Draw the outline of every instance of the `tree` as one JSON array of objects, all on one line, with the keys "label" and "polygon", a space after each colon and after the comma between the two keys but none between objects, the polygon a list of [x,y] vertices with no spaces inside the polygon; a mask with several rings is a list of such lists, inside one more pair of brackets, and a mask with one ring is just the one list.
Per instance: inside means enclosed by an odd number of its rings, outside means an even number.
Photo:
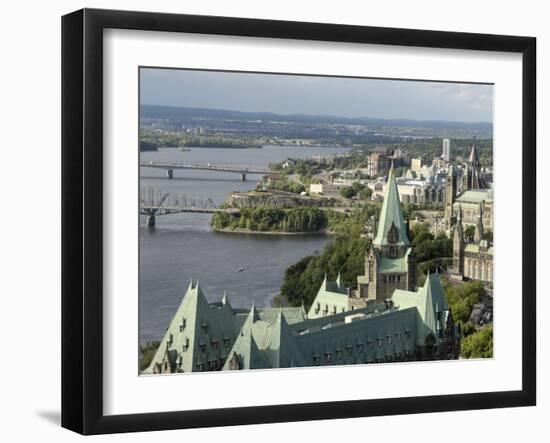
[{"label": "tree", "polygon": [[370,200],[373,192],[371,188],[365,187],[364,189],[359,192],[359,198],[362,200]]},{"label": "tree", "polygon": [[353,198],[356,194],[355,190],[351,187],[344,187],[340,190],[340,194],[345,198],[349,199]]},{"label": "tree", "polygon": [[464,358],[493,358],[493,324],[491,323],[478,331],[464,338],[461,345],[461,356]]}]

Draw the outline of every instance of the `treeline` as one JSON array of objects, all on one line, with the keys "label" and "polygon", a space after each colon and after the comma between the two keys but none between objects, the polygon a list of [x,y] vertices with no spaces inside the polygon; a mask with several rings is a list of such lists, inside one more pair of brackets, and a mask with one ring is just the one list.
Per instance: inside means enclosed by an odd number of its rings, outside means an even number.
[{"label": "treeline", "polygon": [[219,212],[215,213],[211,221],[211,225],[216,229],[225,229],[236,230],[240,229],[253,231],[266,232],[318,232],[327,228],[328,224],[328,219],[324,212],[318,208],[314,207],[303,207],[284,209],[280,208],[260,207],[253,208],[242,208],[239,213],[230,214],[223,212]]},{"label": "treeline", "polygon": [[289,192],[299,194],[305,191],[305,186],[301,183],[293,180],[289,180],[287,177],[283,176],[277,180],[270,180],[266,183],[265,187],[270,190],[275,190]]},{"label": "treeline", "polygon": [[178,131],[168,131],[156,132],[147,130],[140,133],[140,145],[148,145],[156,148],[161,147],[210,147],[233,148],[258,148],[262,147],[255,139],[238,137],[238,138],[215,135],[193,135]]},{"label": "treeline", "polygon": [[261,148],[261,145],[250,140],[240,139],[236,139],[223,137],[213,136],[194,136],[196,137],[191,137],[182,142],[181,146],[188,147],[211,147],[218,148],[216,147],[231,148]]}]

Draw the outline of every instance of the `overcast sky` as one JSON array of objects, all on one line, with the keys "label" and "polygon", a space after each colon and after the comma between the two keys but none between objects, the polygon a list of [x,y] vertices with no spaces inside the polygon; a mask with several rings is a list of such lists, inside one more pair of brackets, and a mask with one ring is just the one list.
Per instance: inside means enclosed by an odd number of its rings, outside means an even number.
[{"label": "overcast sky", "polygon": [[259,74],[157,69],[141,69],[141,104],[147,104],[267,112],[279,114],[321,114],[348,117],[402,118],[422,120],[440,120],[474,122],[493,122],[493,87],[489,85],[388,80]]}]

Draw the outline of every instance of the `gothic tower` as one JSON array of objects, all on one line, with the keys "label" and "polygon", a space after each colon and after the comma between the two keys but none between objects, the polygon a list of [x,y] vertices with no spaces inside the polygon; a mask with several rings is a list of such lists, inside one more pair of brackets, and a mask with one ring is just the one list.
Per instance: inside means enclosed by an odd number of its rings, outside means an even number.
[{"label": "gothic tower", "polygon": [[462,210],[460,205],[459,205],[456,224],[454,233],[453,244],[453,271],[458,274],[463,275],[464,271],[464,235],[462,223]]},{"label": "gothic tower", "polygon": [[452,165],[450,165],[446,180],[445,191],[445,219],[449,221],[452,226],[451,219],[453,216],[453,206],[457,192],[457,178],[456,174]]},{"label": "gothic tower", "polygon": [[482,239],[484,234],[483,221],[483,205],[481,202],[480,205],[478,219],[476,226],[475,225],[474,243],[478,244]]},{"label": "gothic tower", "polygon": [[358,291],[359,297],[366,297],[369,302],[381,302],[391,297],[395,289],[414,290],[416,279],[416,257],[410,243],[407,226],[402,211],[394,169],[390,168],[383,203],[375,236],[365,258],[365,276],[358,276]]}]

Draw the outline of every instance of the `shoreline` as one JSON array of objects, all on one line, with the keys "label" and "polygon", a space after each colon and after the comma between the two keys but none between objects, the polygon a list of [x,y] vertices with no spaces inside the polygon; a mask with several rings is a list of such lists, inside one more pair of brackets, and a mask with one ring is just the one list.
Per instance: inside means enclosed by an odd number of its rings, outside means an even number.
[{"label": "shoreline", "polygon": [[312,235],[334,235],[337,233],[330,231],[326,230],[318,231],[304,231],[294,232],[272,231],[256,231],[240,228],[235,229],[225,228],[216,228],[211,225],[211,229],[215,232],[235,234],[243,234],[266,235],[279,235],[283,236]]}]

